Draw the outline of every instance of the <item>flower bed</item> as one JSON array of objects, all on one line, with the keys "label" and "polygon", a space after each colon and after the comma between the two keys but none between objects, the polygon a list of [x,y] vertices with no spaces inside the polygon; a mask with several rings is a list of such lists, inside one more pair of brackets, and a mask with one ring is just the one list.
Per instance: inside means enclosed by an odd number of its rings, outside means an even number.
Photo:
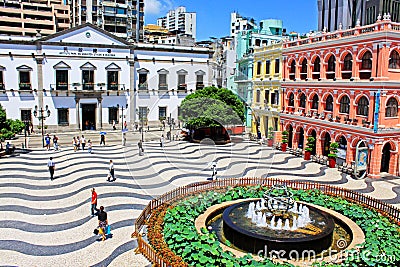
[{"label": "flower bed", "polygon": [[[261,262],[257,261],[249,254],[241,258],[237,258],[230,252],[223,251],[215,234],[202,229],[202,234],[197,233],[194,223],[195,219],[209,207],[213,205],[231,200],[262,197],[263,192],[268,189],[260,186],[254,187],[231,187],[224,193],[210,191],[190,197],[179,202],[173,207],[162,206],[151,216],[148,226],[148,236],[151,244],[164,260],[176,266],[295,266],[289,263],[278,263],[266,258]],[[333,265],[329,263],[316,263],[316,266],[400,266],[400,228],[378,212],[335,196],[329,196],[318,190],[292,190],[295,200],[311,203],[331,209],[343,214],[358,224],[365,233],[365,242],[350,253],[353,257],[346,258],[338,265]]]}]

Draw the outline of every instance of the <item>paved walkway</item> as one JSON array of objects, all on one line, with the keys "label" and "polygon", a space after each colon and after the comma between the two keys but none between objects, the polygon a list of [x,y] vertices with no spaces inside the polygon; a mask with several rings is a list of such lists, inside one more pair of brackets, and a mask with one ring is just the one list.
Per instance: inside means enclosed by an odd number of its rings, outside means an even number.
[{"label": "paved walkway", "polygon": [[[167,143],[162,149],[157,141],[145,142],[145,156],[138,156],[136,142],[132,142],[126,147],[112,145],[103,147],[95,146],[93,155],[82,151],[75,152],[68,147],[58,152],[34,149],[29,153],[0,159],[0,265],[21,266],[147,266],[150,264],[140,255],[135,255],[133,250],[136,246],[135,240],[130,238],[133,228],[134,220],[150,199],[178,186],[205,180],[211,176],[210,162],[218,161],[218,178],[263,176],[315,181],[346,187],[383,200],[400,208],[400,180],[390,177],[379,179],[355,180],[337,171],[312,162],[307,162],[292,155],[238,139],[236,142],[223,146],[177,142]],[[90,217],[90,190],[94,186],[99,195],[98,204],[105,206],[114,236],[102,243],[92,233],[97,224],[97,218]],[[46,166],[49,156],[55,157],[56,167],[55,181],[50,181]],[[115,162],[117,180],[110,183],[106,181],[109,158]],[[155,132],[154,140],[158,139]]]}]

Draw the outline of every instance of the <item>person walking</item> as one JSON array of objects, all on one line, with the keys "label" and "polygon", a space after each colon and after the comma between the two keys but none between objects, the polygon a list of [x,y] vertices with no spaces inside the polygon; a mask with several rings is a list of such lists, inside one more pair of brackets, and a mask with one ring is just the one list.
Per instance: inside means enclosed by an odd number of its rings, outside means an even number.
[{"label": "person walking", "polygon": [[92,189],[91,202],[91,213],[92,217],[95,216],[95,210],[97,214],[98,213],[97,204],[97,194],[95,190],[95,188]]},{"label": "person walking", "polygon": [[[114,170],[114,165],[112,160],[110,160],[109,170],[109,174],[107,178],[108,183],[109,182],[114,181],[116,180]],[[112,178],[112,180],[109,179]]]},{"label": "person walking", "polygon": [[92,151],[92,144],[91,140],[88,140],[88,153],[90,153],[91,155]]},{"label": "person walking", "polygon": [[55,163],[56,162],[54,162],[52,157],[51,156],[47,164],[47,165],[49,169],[50,175],[50,179],[52,180],[54,179]]},{"label": "person walking", "polygon": [[217,176],[216,178],[217,172],[217,167],[216,169],[217,164],[216,162],[212,162],[212,166],[211,167],[212,171],[212,175],[211,180],[215,180],[213,179],[217,180]]},{"label": "person walking", "polygon": [[48,133],[45,138],[45,146],[47,150],[50,150],[50,146],[51,138]]},{"label": "person walking", "polygon": [[164,135],[162,135],[160,139],[160,147],[163,147],[164,145]]},{"label": "person walking", "polygon": [[59,148],[58,147],[58,137],[55,135],[54,134],[53,141],[54,148],[57,152]]},{"label": "person walking", "polygon": [[85,148],[86,143],[86,139],[85,139],[84,135],[82,135],[81,140],[82,150],[86,149]]},{"label": "person walking", "polygon": [[73,145],[74,152],[78,151],[77,150],[77,142],[75,137],[73,137],[72,145]]},{"label": "person walking", "polygon": [[116,124],[114,119],[113,121],[113,125],[112,123],[113,130],[116,130]]},{"label": "person walking", "polygon": [[141,156],[143,152],[143,145],[142,140],[139,140],[138,145],[139,152],[139,156]]},{"label": "person walking", "polygon": [[101,231],[98,232],[101,233],[102,237],[102,241],[104,241],[106,238],[106,228],[108,225],[108,221],[107,214],[104,210],[104,207],[102,206],[100,206],[100,211],[98,213],[98,225]]},{"label": "person walking", "polygon": [[78,135],[76,139],[76,144],[77,150],[80,150],[81,140],[80,142],[80,138]]},{"label": "person walking", "polygon": [[105,135],[103,134],[101,134],[100,139],[101,137],[100,144],[101,146],[102,144],[105,145]]}]

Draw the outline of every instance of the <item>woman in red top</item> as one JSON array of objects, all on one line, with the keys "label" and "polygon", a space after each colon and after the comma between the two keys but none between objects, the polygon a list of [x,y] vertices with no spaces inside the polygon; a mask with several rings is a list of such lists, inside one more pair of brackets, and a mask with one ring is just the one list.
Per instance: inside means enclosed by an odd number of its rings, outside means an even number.
[{"label": "woman in red top", "polygon": [[97,205],[97,193],[95,192],[95,188],[92,189],[91,205],[91,215],[94,216],[95,216],[95,214],[94,210],[96,210],[96,214],[98,212]]}]

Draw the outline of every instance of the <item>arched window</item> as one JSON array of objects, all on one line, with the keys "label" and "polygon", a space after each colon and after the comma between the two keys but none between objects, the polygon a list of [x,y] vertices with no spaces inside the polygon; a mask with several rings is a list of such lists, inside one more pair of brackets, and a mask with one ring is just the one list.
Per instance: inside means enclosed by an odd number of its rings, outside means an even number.
[{"label": "arched window", "polygon": [[325,103],[326,101],[325,110],[328,111],[333,111],[333,99],[332,95],[328,95],[328,98],[327,96]]},{"label": "arched window", "polygon": [[303,92],[300,96],[300,101],[299,106],[303,108],[307,107],[306,106],[306,97],[304,93]]},{"label": "arched window", "polygon": [[352,55],[349,53],[345,56],[343,64],[342,71],[351,71],[352,69]]},{"label": "arched window", "polygon": [[290,80],[294,80],[295,78],[296,67],[296,63],[295,60],[292,60],[291,64],[290,65],[289,78]]},{"label": "arched window", "polygon": [[313,96],[311,109],[318,109],[319,98],[317,94],[316,94]]},{"label": "arched window", "polygon": [[352,76],[352,55],[349,53],[345,56],[342,68],[342,79],[350,79]]},{"label": "arched window", "polygon": [[369,52],[364,53],[364,54],[362,58],[361,69],[364,70],[368,70],[372,69],[372,56],[371,52],[367,51]]},{"label": "arched window", "polygon": [[315,61],[314,59],[313,70],[313,79],[317,79],[320,78],[320,58],[318,57],[316,57]]},{"label": "arched window", "polygon": [[357,115],[368,116],[369,108],[369,103],[368,99],[364,96],[363,96],[359,99],[358,104],[357,111]]},{"label": "arched window", "polygon": [[341,113],[345,113],[349,114],[350,104],[350,100],[348,96],[346,95],[344,95],[340,100],[340,105],[339,112]]},{"label": "arched window", "polygon": [[288,105],[292,107],[294,106],[294,94],[292,93],[290,93],[289,98],[288,97],[289,101]]},{"label": "arched window", "polygon": [[335,56],[331,55],[328,60],[328,63],[326,77],[327,79],[331,79],[335,78],[335,60],[336,62]]},{"label": "arched window", "polygon": [[305,59],[304,58],[301,64],[301,69],[300,76],[301,80],[305,80],[307,77],[307,60]]},{"label": "arched window", "polygon": [[386,113],[385,111],[386,117],[397,117],[398,113],[398,104],[397,100],[393,97],[391,97],[387,102],[386,109]]},{"label": "arched window", "polygon": [[394,69],[400,69],[400,57],[399,53],[395,50],[393,50],[390,55],[389,62],[389,68]]}]

